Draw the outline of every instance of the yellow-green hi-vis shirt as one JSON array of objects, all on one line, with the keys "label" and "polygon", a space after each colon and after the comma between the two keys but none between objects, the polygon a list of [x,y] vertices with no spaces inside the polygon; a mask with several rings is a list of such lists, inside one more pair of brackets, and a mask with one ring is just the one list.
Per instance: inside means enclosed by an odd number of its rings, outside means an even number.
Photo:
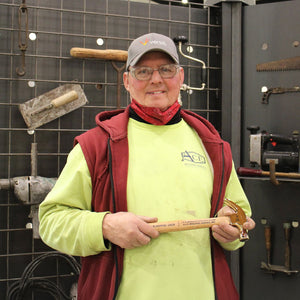
[{"label": "yellow-green hi-vis shirt", "polygon": [[[138,215],[158,217],[159,221],[208,218],[210,214],[213,183],[213,176],[210,161],[196,132],[182,120],[177,124],[165,126],[157,126],[143,123],[130,119],[128,127],[129,153],[129,164],[127,190],[128,210]],[[214,289],[211,258],[209,229],[202,229],[179,232],[165,233],[154,239],[146,246],[129,250],[125,250],[123,275],[117,299],[128,299],[151,300],[155,299],[168,300],[207,300],[214,299]]]},{"label": "yellow-green hi-vis shirt", "polygon": [[[158,217],[159,221],[204,218],[209,217],[213,175],[208,158],[197,134],[183,120],[175,125],[157,126],[141,123],[130,119],[128,127],[129,141],[128,210],[141,215]],[[214,299],[213,283],[208,228],[188,231],[161,234],[157,239],[153,239],[149,245],[131,250],[125,250],[124,270],[118,295],[118,300],[183,300],[209,300]],[[92,181],[81,147],[78,143],[68,156],[67,162],[56,184],[39,207],[39,216],[44,219],[39,229],[43,241],[53,248],[70,255],[81,256],[95,255],[112,249],[105,244],[102,233],[102,223],[106,212],[95,212],[91,210]],[[251,210],[233,166],[230,178],[226,188],[225,196],[243,208],[247,216],[251,216]],[[227,250],[234,250],[243,245],[239,240],[221,245]]]}]

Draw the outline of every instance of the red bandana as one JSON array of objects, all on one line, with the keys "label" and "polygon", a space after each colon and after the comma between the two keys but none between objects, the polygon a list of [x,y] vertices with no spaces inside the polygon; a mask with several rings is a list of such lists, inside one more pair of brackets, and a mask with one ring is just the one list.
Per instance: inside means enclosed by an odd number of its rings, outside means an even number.
[{"label": "red bandana", "polygon": [[147,107],[140,104],[136,101],[137,100],[132,99],[131,106],[134,111],[144,120],[151,124],[156,125],[164,125],[168,123],[174,116],[177,112],[181,106],[180,105],[177,100],[173,105],[171,105],[166,111],[162,111],[158,108],[154,107]]}]

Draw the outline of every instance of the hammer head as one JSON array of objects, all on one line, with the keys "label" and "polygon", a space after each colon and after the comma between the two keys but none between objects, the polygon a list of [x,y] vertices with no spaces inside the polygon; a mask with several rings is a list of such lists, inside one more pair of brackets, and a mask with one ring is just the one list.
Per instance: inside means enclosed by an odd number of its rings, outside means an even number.
[{"label": "hammer head", "polygon": [[234,210],[235,213],[229,216],[231,221],[231,225],[237,227],[240,231],[240,241],[245,241],[249,240],[248,232],[249,231],[245,229],[244,230],[243,225],[246,221],[246,216],[242,208],[235,203],[227,199],[225,199],[224,202],[227,206]]}]

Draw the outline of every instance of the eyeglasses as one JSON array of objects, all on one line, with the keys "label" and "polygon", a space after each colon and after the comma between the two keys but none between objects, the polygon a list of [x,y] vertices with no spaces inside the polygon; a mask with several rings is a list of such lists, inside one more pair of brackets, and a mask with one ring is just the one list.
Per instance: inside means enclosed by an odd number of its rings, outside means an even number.
[{"label": "eyeglasses", "polygon": [[154,69],[150,67],[142,67],[144,66],[138,67],[131,67],[129,71],[134,78],[138,80],[145,81],[150,80],[154,71],[158,71],[161,77],[165,79],[169,79],[174,77],[177,73],[180,67],[179,65],[171,64],[167,64],[165,65],[161,65],[158,69]]}]

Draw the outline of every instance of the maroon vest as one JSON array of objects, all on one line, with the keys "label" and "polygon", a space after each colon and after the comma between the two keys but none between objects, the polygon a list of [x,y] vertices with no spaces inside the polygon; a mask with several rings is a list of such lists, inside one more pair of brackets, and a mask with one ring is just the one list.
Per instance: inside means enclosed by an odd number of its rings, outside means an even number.
[{"label": "maroon vest", "polygon": [[[111,112],[103,112],[96,116],[97,127],[77,137],[75,143],[79,142],[88,165],[92,181],[92,205],[93,211],[109,211],[113,212],[122,211],[127,211],[126,191],[127,185],[128,153],[127,127],[129,116],[129,108]],[[78,300],[111,300],[115,298],[122,275],[124,250],[113,244],[113,249],[96,255],[82,258],[82,267],[78,284]],[[211,217],[222,207],[226,186],[230,176],[232,164],[232,158],[229,144],[221,140],[215,128],[205,119],[194,113],[182,110],[181,114],[185,121],[197,131],[211,159],[214,170],[214,176]],[[215,240],[211,237],[214,276],[216,299],[221,300],[238,300],[238,296],[223,250]]]}]

